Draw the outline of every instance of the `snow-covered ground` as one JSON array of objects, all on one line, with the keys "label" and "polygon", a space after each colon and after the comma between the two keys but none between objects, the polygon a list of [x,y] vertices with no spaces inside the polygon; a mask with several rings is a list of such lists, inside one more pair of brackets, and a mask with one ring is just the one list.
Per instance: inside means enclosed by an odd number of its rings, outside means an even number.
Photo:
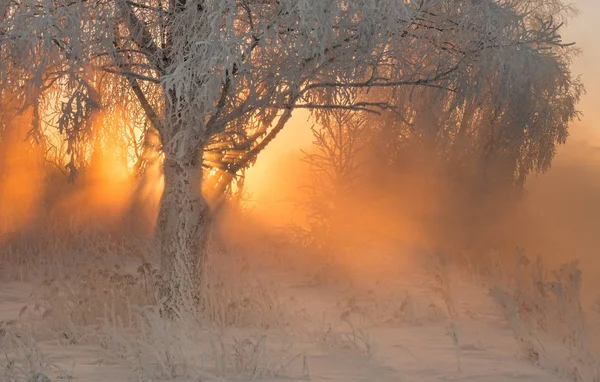
[{"label": "snow-covered ground", "polygon": [[[114,288],[96,295],[88,291],[86,296],[114,296],[89,302],[75,289],[60,289],[60,283],[5,282],[0,285],[0,361],[0,381],[26,380],[37,371],[42,371],[53,380],[92,381],[208,381],[212,380],[327,381],[511,381],[565,381],[586,378],[581,366],[592,362],[582,360],[583,351],[576,353],[563,342],[549,339],[542,330],[525,330],[518,341],[514,325],[507,321],[505,311],[490,295],[491,283],[457,272],[440,276],[408,267],[396,271],[394,279],[382,276],[375,282],[324,284],[285,271],[253,273],[251,284],[240,283],[236,293],[247,293],[240,297],[233,296],[235,289],[216,291],[212,312],[221,324],[201,322],[190,319],[169,323],[150,311],[135,312],[135,302],[121,310],[117,293],[126,293],[125,289]],[[523,338],[535,338],[533,355],[524,351]],[[94,309],[101,305],[104,316],[93,320]],[[94,290],[95,281],[89,281],[85,287]]]}]

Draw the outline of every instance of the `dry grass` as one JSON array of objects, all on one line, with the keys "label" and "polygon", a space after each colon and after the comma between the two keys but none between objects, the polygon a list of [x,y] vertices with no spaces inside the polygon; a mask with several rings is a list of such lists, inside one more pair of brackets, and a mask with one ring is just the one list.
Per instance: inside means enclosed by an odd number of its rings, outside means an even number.
[{"label": "dry grass", "polygon": [[46,361],[36,342],[33,337],[14,324],[10,325],[0,323],[0,379],[4,382],[18,382],[22,381],[37,382],[51,382],[47,375],[56,375],[62,380],[71,381],[72,377],[63,369]]},{"label": "dry grass", "polygon": [[[455,350],[457,367],[461,371],[461,318],[449,258],[437,254],[423,259],[436,299],[423,298],[408,291],[403,294],[398,291],[393,297],[370,296],[343,300],[337,307],[342,312],[338,323],[313,320],[298,309],[296,301],[284,299],[278,286],[262,280],[242,255],[236,259],[219,252],[210,253],[204,286],[204,294],[199,311],[193,314],[183,314],[175,320],[168,320],[160,316],[157,307],[158,274],[152,263],[152,250],[147,242],[85,230],[73,230],[72,237],[58,238],[42,237],[33,245],[27,235],[15,236],[5,242],[0,257],[3,280],[31,281],[37,285],[33,302],[22,309],[20,326],[1,328],[4,357],[0,362],[0,380],[12,382],[36,378],[36,373],[68,374],[45,362],[35,343],[35,337],[49,334],[63,346],[94,344],[98,346],[105,361],[123,364],[140,376],[151,379],[191,378],[201,380],[207,378],[235,378],[262,379],[280,376],[308,378],[310,373],[305,349],[294,348],[306,340],[332,351],[347,352],[370,359],[377,353],[377,346],[365,328],[384,325],[419,325],[446,322],[448,329],[447,334]],[[490,255],[486,267],[470,267],[471,279],[486,277],[492,285],[491,295],[505,317],[525,357],[544,368],[555,370],[577,381],[600,382],[598,361],[588,342],[588,333],[580,299],[581,273],[574,262],[551,272],[544,268],[541,260],[531,261],[522,251],[518,251],[510,266]],[[326,259],[314,257],[314,272],[328,278],[340,269]],[[567,358],[555,352],[557,346],[567,350]],[[264,255],[275,259],[280,254]]]},{"label": "dry grass", "polygon": [[[527,257],[523,250],[518,249],[515,256],[513,277],[494,286],[491,291],[491,295],[501,308],[525,356],[536,364],[567,376],[578,382],[600,382],[600,364],[589,343],[589,335],[581,302],[581,292],[582,274],[575,261],[564,265],[550,272],[546,270],[540,258],[533,262]],[[566,359],[554,351],[557,347],[568,352]],[[501,274],[507,275],[510,273],[502,270]]]},{"label": "dry grass", "polygon": [[[130,252],[142,252],[144,245],[129,251],[122,242],[112,243],[113,238],[90,234],[81,239],[80,250],[87,249],[86,255],[74,255],[71,250],[75,244],[57,240],[46,259],[42,254],[41,244],[31,245],[24,239],[14,240],[10,250],[2,259],[9,269],[23,269],[16,279],[32,282],[37,285],[32,296],[33,302],[23,307],[20,314],[23,330],[18,336],[11,334],[12,340],[23,339],[20,353],[7,359],[1,381],[21,380],[44,370],[35,346],[34,337],[52,338],[65,347],[86,344],[98,345],[102,360],[123,364],[140,376],[152,379],[193,378],[263,378],[284,375],[294,366],[295,373],[302,377],[299,364],[306,362],[299,352],[294,353],[292,343],[287,339],[290,334],[305,332],[302,316],[288,313],[295,311],[278,294],[275,285],[265,286],[258,277],[241,262],[237,262],[219,254],[213,254],[207,268],[202,304],[196,314],[183,314],[175,320],[166,319],[159,314],[157,307],[157,294],[159,279],[156,269],[149,262],[137,260]],[[123,252],[130,255],[115,262],[105,260]],[[54,260],[60,259],[55,268],[44,269]]]},{"label": "dry grass", "polygon": [[45,226],[14,233],[0,238],[0,281],[29,281],[33,282],[50,279],[68,279],[73,275],[96,269],[106,269],[111,270],[116,267],[124,267],[128,261],[134,259],[138,261],[151,259],[154,255],[151,241],[146,237],[141,237],[129,234],[126,230],[109,230],[102,226],[86,225],[73,220],[66,223],[55,218],[40,218]]}]

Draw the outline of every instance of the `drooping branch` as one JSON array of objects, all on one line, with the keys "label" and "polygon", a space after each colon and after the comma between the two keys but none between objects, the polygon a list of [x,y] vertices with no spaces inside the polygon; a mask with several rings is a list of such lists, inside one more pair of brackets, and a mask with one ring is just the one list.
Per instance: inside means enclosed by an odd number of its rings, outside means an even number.
[{"label": "drooping branch", "polygon": [[215,194],[219,199],[215,201],[215,207],[222,203],[222,198],[228,188],[235,177],[237,172],[248,167],[258,156],[276,137],[283,129],[291,117],[292,116],[293,108],[287,108],[279,119],[276,124],[263,139],[250,150],[245,153],[242,158],[237,161],[224,172],[215,189]]}]

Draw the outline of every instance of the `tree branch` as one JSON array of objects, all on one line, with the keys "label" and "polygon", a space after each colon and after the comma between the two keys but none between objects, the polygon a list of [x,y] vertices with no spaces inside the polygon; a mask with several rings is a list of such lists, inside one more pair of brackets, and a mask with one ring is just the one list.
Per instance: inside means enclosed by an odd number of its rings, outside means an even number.
[{"label": "tree branch", "polygon": [[446,90],[453,90],[436,84],[431,83],[444,79],[448,75],[456,71],[460,67],[457,65],[431,78],[424,78],[416,80],[386,81],[377,80],[373,81],[369,80],[360,82],[326,82],[310,84],[304,88],[302,92],[303,94],[311,90],[318,88],[334,88],[338,87],[343,88],[360,88],[383,87],[412,86],[426,86],[438,88]]},{"label": "tree branch", "polygon": [[[265,149],[270,142],[279,134],[292,116],[293,108],[286,108],[284,112],[272,130],[267,134],[263,140],[250,150],[238,161],[234,165],[229,167],[227,171],[223,174],[221,179],[215,189],[215,195],[222,197],[225,193],[225,191],[229,186],[235,177],[238,171],[250,165],[257,157],[260,152]],[[216,203],[217,207],[223,201],[217,199]]]},{"label": "tree branch", "polygon": [[124,76],[154,83],[159,85],[160,81],[160,80],[154,77],[147,76],[140,74],[137,73],[130,70],[117,70],[106,67],[102,67],[101,69],[105,72]]},{"label": "tree branch", "polygon": [[362,111],[378,115],[382,113],[373,109],[376,108],[381,110],[390,109],[391,105],[387,103],[383,102],[379,103],[375,102],[360,102],[349,105],[323,104],[316,104],[312,103],[304,104],[297,104],[289,107],[305,109],[324,109],[341,110]]},{"label": "tree branch", "polygon": [[156,44],[150,32],[144,24],[135,14],[131,7],[130,2],[125,0],[117,0],[117,5],[120,11],[130,33],[131,38],[139,48],[148,58],[154,65],[156,70],[162,75],[164,74],[164,64],[161,58],[162,56],[162,51]]},{"label": "tree branch", "polygon": [[[129,66],[116,51],[114,54],[114,58],[118,66],[121,70],[120,73],[122,73],[129,83],[141,106],[153,126],[160,134],[164,134],[164,127],[160,118],[149,102],[136,77],[126,73],[132,73]],[[114,47],[118,50],[117,46]]]}]

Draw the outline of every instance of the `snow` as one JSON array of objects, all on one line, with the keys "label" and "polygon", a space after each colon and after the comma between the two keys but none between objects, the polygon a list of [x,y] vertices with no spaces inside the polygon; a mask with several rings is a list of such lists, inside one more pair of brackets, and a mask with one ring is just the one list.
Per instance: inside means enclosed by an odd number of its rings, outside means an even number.
[{"label": "snow", "polygon": [[[276,291],[287,321],[267,327],[252,324],[245,327],[207,327],[205,335],[185,327],[171,327],[165,335],[172,335],[171,339],[180,338],[177,333],[180,329],[190,341],[171,341],[168,346],[179,347],[182,353],[203,353],[200,359],[207,365],[188,365],[174,362],[174,378],[159,377],[143,367],[144,359],[136,364],[134,351],[126,352],[111,348],[110,341],[98,341],[111,325],[91,325],[88,332],[97,334],[99,338],[82,337],[71,343],[59,340],[56,332],[47,327],[44,321],[22,312],[24,306],[32,307],[38,301],[40,286],[30,282],[3,282],[0,286],[0,320],[4,333],[18,332],[31,337],[42,355],[41,369],[53,380],[90,381],[208,381],[251,380],[288,381],[450,381],[540,381],[547,382],[573,380],[552,370],[536,365],[521,354],[518,344],[501,311],[489,295],[486,282],[454,274],[454,297],[458,307],[457,317],[453,321],[458,338],[460,351],[458,355],[449,330],[452,321],[436,312],[443,311],[443,301],[424,272],[415,277],[414,269],[408,268],[392,280],[385,278],[376,283],[316,285],[301,275],[263,271],[258,277],[267,289]],[[211,360],[219,347],[210,346],[200,339],[219,339],[226,352],[236,348],[239,373],[232,373],[232,366],[220,376]],[[159,335],[155,333],[153,351],[158,354],[167,350],[159,348]],[[185,377],[186,370],[202,370],[202,376]],[[259,357],[252,371],[246,370],[255,356]],[[7,359],[17,354],[5,348]],[[152,334],[148,334],[143,343],[150,345]],[[247,359],[242,352],[252,348]],[[144,350],[140,347],[138,354],[151,354]],[[7,344],[0,339],[0,347]],[[234,347],[234,338],[240,346]]]}]

